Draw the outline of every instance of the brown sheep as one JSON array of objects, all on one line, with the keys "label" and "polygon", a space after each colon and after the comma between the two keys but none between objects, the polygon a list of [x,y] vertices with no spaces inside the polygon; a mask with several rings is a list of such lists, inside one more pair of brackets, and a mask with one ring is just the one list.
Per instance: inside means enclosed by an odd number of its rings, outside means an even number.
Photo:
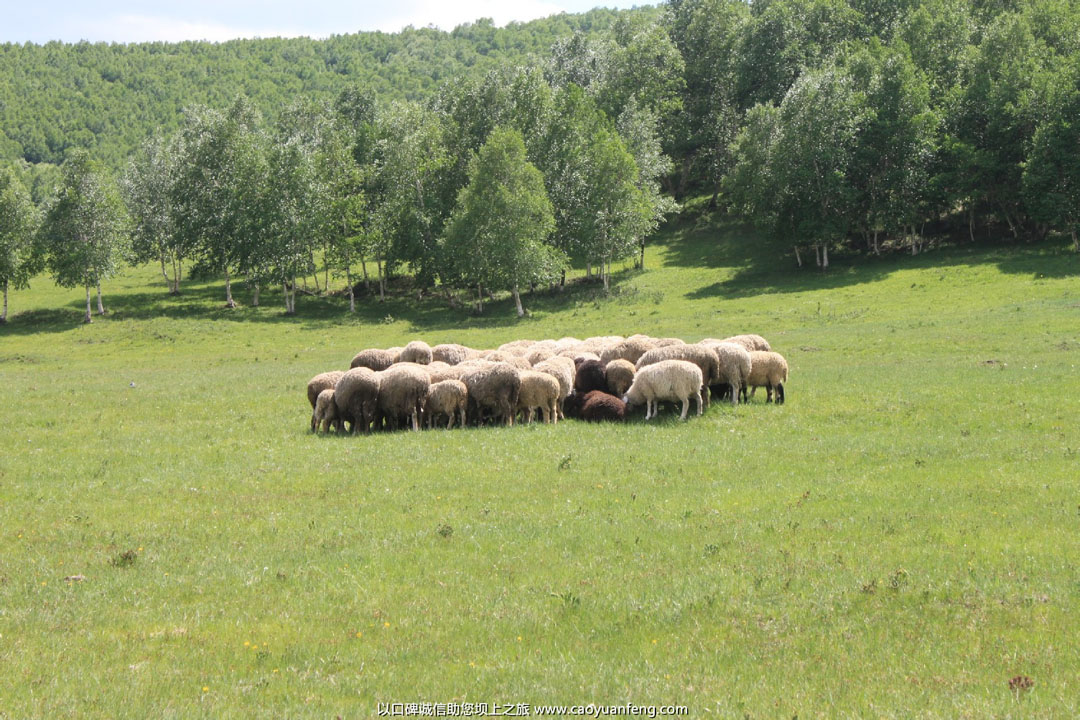
[{"label": "brown sheep", "polygon": [[607,421],[620,422],[625,420],[627,408],[627,404],[618,397],[599,391],[592,391],[585,395],[582,400],[579,412],[579,417],[588,422],[602,422]]},{"label": "brown sheep", "polygon": [[520,374],[520,387],[516,410],[523,413],[527,425],[532,423],[534,409],[539,407],[544,423],[557,423],[560,386],[558,380],[550,374],[534,370],[522,370]]},{"label": "brown sheep", "polygon": [[444,362],[450,365],[456,365],[465,361],[477,353],[464,345],[456,344],[440,344],[432,348],[432,360]]}]

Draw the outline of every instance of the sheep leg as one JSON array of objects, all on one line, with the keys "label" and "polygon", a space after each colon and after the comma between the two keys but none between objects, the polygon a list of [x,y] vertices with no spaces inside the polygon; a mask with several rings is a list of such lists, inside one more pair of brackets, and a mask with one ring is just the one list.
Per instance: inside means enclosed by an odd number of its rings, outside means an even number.
[{"label": "sheep leg", "polygon": [[730,383],[731,393],[731,403],[734,407],[738,405],[739,395],[739,390],[735,383]]},{"label": "sheep leg", "polygon": [[420,431],[418,416],[417,412],[414,408],[410,415],[411,423],[411,431]]},{"label": "sheep leg", "polygon": [[[703,400],[701,391],[699,391],[697,398],[697,410],[698,410],[697,414],[700,416],[703,412]],[[707,390],[705,394],[707,397]]]},{"label": "sheep leg", "polygon": [[704,397],[704,402],[706,407],[710,406],[709,387],[707,384],[703,384],[702,388],[699,391],[699,398]]},{"label": "sheep leg", "polygon": [[[687,413],[690,405],[690,400],[689,395],[682,400],[682,411],[679,419],[685,421],[687,417]],[[698,401],[700,410],[700,390],[699,392]]]},{"label": "sheep leg", "polygon": [[313,412],[311,419],[311,432],[316,432],[317,423],[317,419],[315,413]]},{"label": "sheep leg", "polygon": [[776,386],[777,400],[777,404],[784,404],[785,397],[784,392],[784,388],[782,383],[778,383]]},{"label": "sheep leg", "polygon": [[767,397],[766,404],[773,402],[772,391],[773,386],[770,384],[766,384],[766,389]]},{"label": "sheep leg", "polygon": [[460,408],[460,427],[463,428],[467,426],[466,417],[466,409],[464,406]]},{"label": "sheep leg", "polygon": [[553,424],[557,424],[558,420],[558,404],[556,400],[552,405],[549,411],[550,422]]}]

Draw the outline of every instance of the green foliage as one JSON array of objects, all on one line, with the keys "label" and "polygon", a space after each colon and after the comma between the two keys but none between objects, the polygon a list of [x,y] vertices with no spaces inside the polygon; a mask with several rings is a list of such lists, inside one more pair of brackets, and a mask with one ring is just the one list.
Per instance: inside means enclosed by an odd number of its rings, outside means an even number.
[{"label": "green foliage", "polygon": [[34,237],[39,220],[37,210],[22,182],[10,168],[0,168],[0,284],[6,293],[9,286],[19,289],[27,288],[31,277],[39,271],[38,262],[41,256],[35,252]]},{"label": "green foliage", "polygon": [[126,253],[127,226],[125,209],[119,194],[106,170],[83,151],[73,151],[64,163],[62,183],[59,194],[48,209],[40,230],[46,265],[58,285],[65,288],[84,286],[87,290],[87,318],[89,322],[89,289],[114,275],[120,268]]},{"label": "green foliage", "polygon": [[542,174],[527,160],[524,140],[516,129],[496,128],[470,164],[468,184],[459,195],[457,205],[448,224],[446,246],[448,257],[453,258],[457,277],[466,284],[513,290],[516,298],[521,287],[553,281],[565,266],[565,256],[546,242],[554,227],[552,207],[546,193]]}]

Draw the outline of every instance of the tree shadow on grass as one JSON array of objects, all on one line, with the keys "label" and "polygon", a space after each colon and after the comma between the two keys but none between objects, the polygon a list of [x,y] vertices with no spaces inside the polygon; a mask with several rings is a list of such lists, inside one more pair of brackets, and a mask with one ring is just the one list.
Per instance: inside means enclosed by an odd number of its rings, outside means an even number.
[{"label": "tree shadow on grass", "polygon": [[[530,322],[531,317],[575,307],[618,299],[630,291],[619,287],[618,282],[640,271],[624,270],[613,274],[613,291],[607,294],[597,282],[580,280],[569,281],[563,291],[546,287],[523,293],[523,301],[530,315],[519,319],[508,293],[498,293],[495,299],[485,299],[483,314],[476,314],[474,292],[441,290],[419,296],[406,278],[391,287],[383,302],[373,293],[358,294],[355,313],[349,313],[347,296],[342,292],[327,296],[298,293],[296,314],[286,316],[280,290],[263,290],[258,307],[250,306],[251,292],[242,285],[234,285],[235,308],[226,308],[223,283],[188,284],[175,296],[162,289],[108,293],[103,296],[108,314],[103,318],[94,314],[95,323],[151,320],[160,318],[212,322],[259,323],[279,324],[305,330],[320,330],[333,327],[362,326],[406,322],[417,332],[435,332],[509,327]],[[8,323],[0,326],[0,334],[23,335],[64,332],[83,326],[84,300],[72,300],[62,307],[30,310],[12,315]]]}]

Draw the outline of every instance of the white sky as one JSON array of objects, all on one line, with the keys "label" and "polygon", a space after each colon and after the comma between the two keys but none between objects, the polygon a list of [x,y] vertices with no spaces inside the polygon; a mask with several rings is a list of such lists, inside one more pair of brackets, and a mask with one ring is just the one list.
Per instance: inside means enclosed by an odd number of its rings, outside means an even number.
[{"label": "white sky", "polygon": [[395,0],[387,3],[368,0],[313,0],[286,2],[279,0],[182,0],[166,3],[125,0],[23,0],[5,8],[0,28],[0,42],[92,41],[123,42],[200,40],[223,41],[236,38],[309,36],[316,37],[372,30],[395,32],[408,25],[423,27],[432,25],[448,31],[461,24],[489,16],[500,26],[512,21],[525,21],[564,12],[579,13],[597,6],[624,8],[651,3],[647,0],[471,0],[456,1],[424,0]]}]

